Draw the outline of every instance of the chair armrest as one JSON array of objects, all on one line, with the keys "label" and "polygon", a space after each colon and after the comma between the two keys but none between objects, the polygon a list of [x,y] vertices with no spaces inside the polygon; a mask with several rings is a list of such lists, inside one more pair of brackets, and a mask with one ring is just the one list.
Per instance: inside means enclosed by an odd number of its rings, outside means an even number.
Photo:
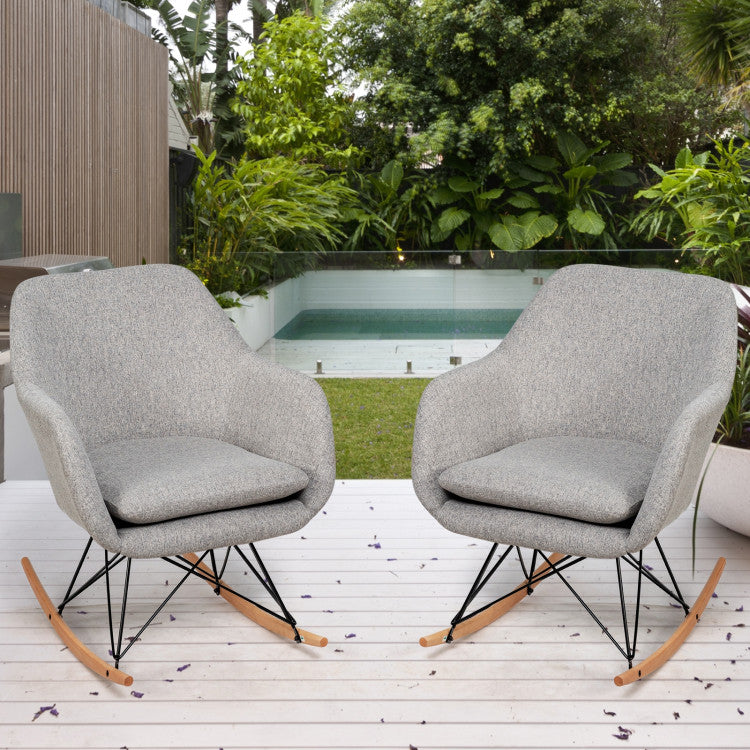
[{"label": "chair armrest", "polygon": [[260,455],[294,465],[305,471],[310,478],[309,484],[301,494],[300,500],[314,516],[331,496],[335,479],[335,450],[330,409],[323,390],[313,378],[275,363],[249,351],[241,356],[228,426],[228,440],[234,444]]},{"label": "chair armrest", "polygon": [[16,384],[17,395],[39,447],[57,503],[66,514],[90,534],[98,544],[114,553],[120,550],[120,541],[118,533],[104,502],[82,439],[73,423],[59,404],[37,386],[29,384]]},{"label": "chair armrest", "polygon": [[517,391],[512,385],[512,370],[503,363],[505,356],[502,344],[495,351],[479,360],[439,376],[429,383],[421,398],[415,422],[412,461],[412,479],[415,491],[420,500],[431,513],[436,513],[449,496],[438,484],[437,478],[441,472],[450,466],[495,452],[521,439],[521,431],[518,424]]},{"label": "chair armrest", "polygon": [[701,473],[704,460],[729,395],[728,386],[715,385],[702,392],[688,404],[675,421],[663,444],[641,507],[631,528],[627,546],[633,551],[640,550],[652,541],[665,527],[679,516],[690,503]]}]

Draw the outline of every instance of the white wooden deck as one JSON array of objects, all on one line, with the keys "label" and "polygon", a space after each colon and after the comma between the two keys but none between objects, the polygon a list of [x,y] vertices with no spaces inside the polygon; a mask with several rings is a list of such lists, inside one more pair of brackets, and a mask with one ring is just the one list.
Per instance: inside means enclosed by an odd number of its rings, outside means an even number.
[{"label": "white wooden deck", "polygon": [[[47,483],[11,482],[0,487],[0,748],[399,748],[713,748],[750,748],[750,541],[701,518],[696,576],[690,574],[690,518],[683,515],[662,537],[689,600],[696,595],[719,553],[729,560],[717,594],[686,644],[669,664],[646,680],[622,689],[611,681],[625,663],[558,581],[549,580],[504,618],[467,641],[427,650],[417,645],[417,638],[447,625],[486,553],[487,545],[443,531],[419,505],[408,481],[340,481],[326,509],[301,533],[257,545],[301,626],[330,637],[327,649],[308,648],[278,639],[245,619],[198,581],[186,585],[122,663],[136,679],[131,689],[112,685],[89,672],[64,650],[41,613],[25,581],[18,559],[28,553],[54,601],[61,596],[85,540],[82,532],[57,510]],[[102,585],[70,606],[65,618],[89,644],[106,656],[104,592]],[[682,613],[651,585],[645,588],[641,651],[645,656],[679,623]],[[613,570],[596,560],[570,573],[613,625],[619,616]],[[145,614],[177,571],[159,560],[135,565],[131,611]],[[508,585],[521,578],[516,564],[497,577]],[[235,566],[224,578],[251,584]]]}]

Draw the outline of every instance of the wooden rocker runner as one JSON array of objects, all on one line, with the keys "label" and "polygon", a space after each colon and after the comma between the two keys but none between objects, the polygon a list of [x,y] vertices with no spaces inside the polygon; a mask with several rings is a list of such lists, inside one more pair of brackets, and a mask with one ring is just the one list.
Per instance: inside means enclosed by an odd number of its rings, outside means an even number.
[{"label": "wooden rocker runner", "polygon": [[[296,622],[285,606],[254,546],[250,545],[257,564],[257,569],[239,548],[235,549],[281,609],[282,615],[277,614],[231,589],[220,577],[216,569],[212,571],[203,561],[208,555],[215,566],[215,556],[212,550],[199,557],[192,553],[165,560],[184,570],[185,574],[136,634],[124,645],[125,612],[130,574],[131,560],[127,559],[119,629],[116,638],[113,629],[113,615],[109,575],[112,569],[126,559],[121,556],[109,557],[105,552],[105,565],[73,592],[76,579],[91,545],[90,539],[66,595],[58,608],[53,604],[28,558],[22,558],[22,566],[32,589],[44,613],[63,642],[77,659],[91,670],[111,681],[126,686],[132,685],[133,677],[119,669],[119,662],[187,579],[193,575],[206,581],[220,595],[241,613],[262,627],[277,635],[311,646],[325,647],[329,639],[296,627]],[[109,664],[85,645],[75,634],[62,617],[64,607],[103,576],[106,580],[110,644],[110,651],[115,665]],[[230,550],[228,548],[221,570],[225,569]]]},{"label": "wooden rocker runner", "polygon": [[[498,348],[482,359],[433,379],[422,394],[415,425],[411,475],[417,496],[434,518],[450,531],[494,544],[464,603],[447,629],[421,639],[422,645],[435,645],[468,635],[503,615],[552,574],[567,587],[625,658],[629,668],[614,679],[621,686],[650,674],[674,654],[701,616],[721,575],[725,560],[720,558],[692,609],[683,598],[657,536],[689,507],[713,435],[733,385],[737,352],[737,310],[730,286],[716,279],[673,272],[582,264],[561,269],[548,278]],[[621,646],[562,573],[587,558],[614,561],[625,639]],[[635,666],[641,591],[644,578],[682,606],[686,617],[667,642]],[[523,567],[521,549],[533,550],[530,568],[522,567],[526,581],[505,596],[471,613],[468,607],[504,559],[516,548]],[[623,564],[636,570],[637,586],[631,636],[622,575]],[[643,560],[643,550],[654,542],[669,580],[663,583]],[[485,576],[498,544],[509,547]],[[558,554],[547,556],[542,550],[555,550]]]},{"label": "wooden rocker runner", "polygon": [[[334,485],[335,456],[330,412],[324,394],[315,380],[255,355],[197,277],[186,269],[167,265],[148,265],[97,272],[36,277],[17,286],[11,306],[11,350],[17,395],[36,438],[59,507],[90,536],[62,602],[54,607],[27,557],[22,565],[45,615],[70,650],[81,662],[110,681],[132,685],[132,677],[119,669],[121,661],[186,580],[198,576],[247,617],[276,634],[308,645],[325,646],[327,639],[297,628],[253,543],[293,533],[304,527],[328,501]],[[178,581],[134,636],[124,636],[132,561],[160,558],[182,571]],[[65,606],[102,579],[106,587],[111,665],[96,655],[76,637],[62,617]],[[278,614],[229,587],[223,578],[231,551],[236,552],[278,608]],[[82,583],[76,583],[94,541],[104,552],[104,564]],[[121,566],[125,570],[119,612],[113,611],[111,571]],[[227,553],[218,563],[216,549]]]},{"label": "wooden rocker runner", "polygon": [[[466,616],[465,611],[513,548],[509,547],[488,574],[484,573],[496,551],[497,543],[493,546],[483,566],[462,607],[451,622],[451,627],[421,638],[419,642],[422,647],[438,646],[475,633],[503,616],[533,591],[539,583],[552,575],[557,575],[628,661],[629,669],[613,678],[616,685],[623,686],[643,678],[665,664],[677,651],[700,619],[718,583],[726,563],[723,557],[719,558],[693,606],[689,609],[677,587],[657,539],[658,548],[675,589],[674,593],[657,579],[652,570],[642,564],[642,554],[637,560],[632,554],[623,559],[638,571],[638,593],[636,603],[636,615],[631,644],[625,600],[622,596],[622,584],[621,569],[618,564],[618,575],[626,645],[625,649],[616,641],[608,629],[575,591],[569,581],[562,576],[562,571],[586,559],[581,557],[575,559],[556,553],[546,556],[538,550],[534,550],[534,558],[539,556],[545,559],[521,585],[502,597]],[[642,576],[651,581],[681,605],[686,613],[685,618],[666,642],[653,653],[634,666],[633,661],[636,651]],[[523,567],[522,551],[516,548]]]}]

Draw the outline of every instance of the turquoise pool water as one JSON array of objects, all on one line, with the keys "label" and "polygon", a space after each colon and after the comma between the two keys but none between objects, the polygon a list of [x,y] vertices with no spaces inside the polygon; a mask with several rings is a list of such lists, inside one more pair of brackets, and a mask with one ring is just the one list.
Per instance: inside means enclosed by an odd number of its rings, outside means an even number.
[{"label": "turquoise pool water", "polygon": [[288,340],[327,340],[342,339],[365,340],[421,339],[491,339],[505,337],[522,311],[521,309],[470,309],[466,310],[446,309],[317,309],[301,311],[292,321],[275,333],[274,338]]}]

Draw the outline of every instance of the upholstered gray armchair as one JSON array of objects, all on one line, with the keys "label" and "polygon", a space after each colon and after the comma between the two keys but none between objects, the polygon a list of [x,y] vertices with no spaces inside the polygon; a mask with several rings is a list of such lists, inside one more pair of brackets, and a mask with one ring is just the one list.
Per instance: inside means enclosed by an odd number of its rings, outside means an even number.
[{"label": "upholstered gray armchair", "polygon": [[[198,278],[181,267],[153,265],[107,271],[39,277],[21,284],[14,295],[11,310],[11,358],[17,393],[40,448],[58,505],[91,536],[81,561],[86,557],[92,540],[104,548],[105,564],[89,581],[73,591],[76,575],[60,607],[53,608],[27,558],[23,565],[46,613],[63,637],[75,639],[60,618],[64,607],[93,581],[105,576],[109,587],[109,571],[124,560],[129,574],[132,559],[162,557],[190,574],[201,576],[247,616],[280,634],[314,645],[325,645],[327,639],[299,630],[283,603],[252,543],[299,530],[321,509],[331,494],[336,473],[331,419],[326,398],[315,380],[254,355]],[[228,588],[221,578],[232,548],[244,559],[283,614],[277,615]],[[86,664],[113,680],[129,685],[132,679],[116,667],[129,646],[122,647],[122,623],[117,641],[110,628],[114,668],[98,658],[76,639],[74,650]],[[239,546],[250,543],[254,564]],[[216,548],[227,548],[223,561],[216,562]]]},{"label": "upholstered gray armchair", "polygon": [[[584,265],[561,269],[545,284],[498,348],[484,358],[432,380],[422,396],[415,427],[412,474],[415,491],[427,510],[448,530],[494,543],[485,563],[450,628],[422,639],[422,645],[433,645],[472,633],[503,614],[548,576],[558,574],[586,557],[615,559],[619,577],[621,561],[637,569],[639,604],[642,578],[657,584],[683,607],[687,618],[667,645],[676,648],[701,614],[725,563],[721,558],[691,612],[676,585],[656,535],[689,505],[708,448],[732,385],[736,354],[736,309],[730,287],[717,279],[673,272]],[[507,545],[502,561],[516,548],[527,580],[519,587],[482,610],[466,614],[473,600],[498,566],[488,569],[498,544]],[[618,685],[640,678],[663,662],[664,652],[633,668],[636,634],[629,640],[625,604],[622,600],[626,639],[624,648],[604,629],[627,660],[630,670],[615,678]],[[642,562],[642,549],[655,540],[674,589],[662,584]],[[530,568],[524,563],[520,547],[533,549]]]}]

